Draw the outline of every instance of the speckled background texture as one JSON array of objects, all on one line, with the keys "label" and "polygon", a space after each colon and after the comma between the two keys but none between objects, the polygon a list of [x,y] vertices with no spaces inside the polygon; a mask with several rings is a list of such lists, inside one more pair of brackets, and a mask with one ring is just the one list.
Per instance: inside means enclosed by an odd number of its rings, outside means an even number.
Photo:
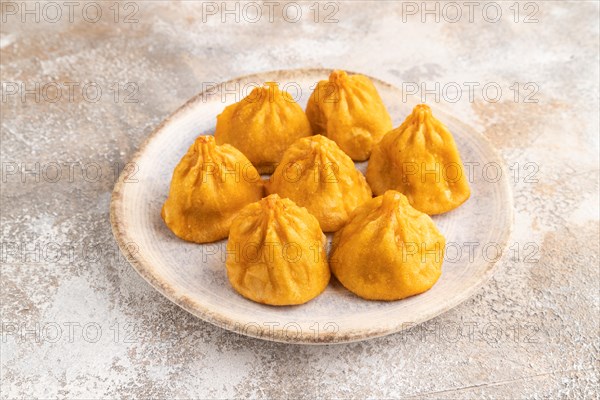
[{"label": "speckled background texture", "polygon": [[[45,2],[2,2],[1,36],[2,263],[0,285],[2,334],[0,398],[368,398],[599,398],[599,224],[598,211],[599,7],[597,2],[481,2],[474,8],[428,2],[429,15],[420,2],[320,2],[263,4],[257,21],[256,7],[230,1],[227,6],[234,14],[224,14],[222,2],[156,1],[76,3],[71,11],[62,1],[51,7]],[[111,232],[108,207],[116,175],[158,123],[207,84],[266,70],[329,66],[367,73],[405,89],[411,96],[445,108],[489,138],[506,160],[515,200],[515,229],[494,277],[474,297],[444,315],[402,333],[351,345],[293,346],[252,339],[222,330],[189,315],[154,291],[120,255]],[[299,4],[303,16],[295,22]]]}]

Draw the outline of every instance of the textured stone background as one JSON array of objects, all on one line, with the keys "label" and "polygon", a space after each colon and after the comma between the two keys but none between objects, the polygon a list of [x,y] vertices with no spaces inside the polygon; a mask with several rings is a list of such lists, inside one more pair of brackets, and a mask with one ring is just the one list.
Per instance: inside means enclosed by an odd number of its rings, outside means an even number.
[{"label": "textured stone background", "polygon": [[[456,15],[440,2],[440,23],[431,14],[423,24],[421,9],[411,16],[412,5],[400,2],[338,2],[333,24],[322,21],[336,7],[320,4],[319,23],[305,2],[301,21],[294,23],[282,18],[282,3],[275,8],[271,23],[265,6],[260,22],[234,21],[234,16],[208,15],[214,7],[196,1],[119,3],[116,23],[113,2],[103,2],[101,20],[92,23],[96,10],[77,5],[71,23],[67,7],[59,2],[63,16],[54,24],[55,12],[38,2],[40,22],[6,2],[2,3],[1,49],[2,109],[2,143],[1,398],[229,397],[312,398],[318,397],[511,398],[579,397],[597,398],[599,383],[598,156],[599,8],[597,2],[521,2],[516,23],[513,2],[502,2],[500,22],[485,21],[482,1],[469,21],[468,8],[460,1],[462,16],[458,24],[445,21]],[[283,345],[247,338],[216,328],[187,314],[153,291],[119,255],[110,228],[108,209],[116,166],[123,166],[158,123],[208,82],[217,82],[259,71],[300,67],[335,67],[365,72],[399,86],[404,82],[439,84],[479,82],[471,102],[467,91],[453,104],[449,93],[437,100],[430,95],[426,100],[444,106],[485,134],[498,148],[511,168],[516,212],[514,235],[493,279],[472,298],[446,314],[406,332],[360,343],[317,347]],[[502,88],[502,99],[494,104],[481,94],[481,86],[494,81]],[[536,103],[525,103],[527,82],[537,85]],[[80,87],[93,82],[103,90],[98,102],[92,86],[84,98]],[[21,98],[22,85],[34,91],[37,82],[39,99],[30,93]],[[62,86],[62,98],[55,102],[56,86],[44,86],[52,81]],[[70,100],[66,82],[78,82]],[[523,17],[537,10],[534,21],[524,24]],[[140,89],[130,97],[138,102],[124,102],[133,87]],[[509,88],[519,81],[520,97]],[[495,18],[495,10],[487,7],[485,17]],[[136,22],[123,21],[134,10]],[[288,19],[294,18],[294,9],[288,8]]]}]

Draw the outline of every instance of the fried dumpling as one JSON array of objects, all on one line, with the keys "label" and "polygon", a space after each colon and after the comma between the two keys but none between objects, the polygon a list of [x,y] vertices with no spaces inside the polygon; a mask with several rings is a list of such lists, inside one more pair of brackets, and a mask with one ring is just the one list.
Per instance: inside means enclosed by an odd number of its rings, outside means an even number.
[{"label": "fried dumpling", "polygon": [[242,152],[256,167],[260,173],[271,173],[281,158],[284,152],[295,140],[312,134],[310,124],[302,108],[297,104],[289,93],[280,90],[276,82],[267,82],[265,86],[256,88],[246,97],[240,101],[225,108],[217,118],[215,137],[218,144],[231,144]]},{"label": "fried dumpling", "polygon": [[330,275],[325,248],[326,239],[316,219],[304,208],[298,206],[291,200],[281,198],[275,194],[245,207],[233,221],[227,247],[226,269],[229,280],[234,289],[244,297],[260,303],[272,305],[293,305],[305,303],[319,295],[329,283]]},{"label": "fried dumpling", "polygon": [[411,205],[422,212],[432,215],[447,212],[459,206],[469,198],[470,190],[467,177],[453,137],[446,127],[432,115],[431,108],[423,103],[415,107],[413,111],[399,127],[387,133],[374,149],[368,164],[366,177],[375,195],[383,194],[387,190],[396,190],[406,195]]},{"label": "fried dumpling", "polygon": [[372,197],[371,190],[361,172],[356,169],[354,163],[332,140],[320,135],[316,135],[298,140],[286,151],[281,162],[266,185],[267,193],[277,193],[282,197],[292,199],[296,204],[307,208],[309,212],[317,218],[323,231],[328,232],[336,231],[346,222],[351,211],[364,202]]},{"label": "fried dumpling", "polygon": [[392,121],[382,100],[371,80],[363,75],[348,75],[345,71],[335,70],[330,75],[329,80],[320,81],[310,97],[307,105],[306,112],[314,134],[324,135],[336,142],[340,148],[354,160],[363,161],[369,158],[372,148],[383,136],[387,132],[392,129]]},{"label": "fried dumpling", "polygon": [[334,235],[330,260],[330,266],[333,273],[344,287],[362,298],[372,300],[397,300],[424,292],[431,288],[441,275],[445,244],[445,240],[429,216],[413,208],[402,193],[387,190],[384,195],[369,200],[353,212],[348,223]]},{"label": "fried dumpling", "polygon": [[260,176],[252,164],[239,150],[229,145],[217,146],[213,136],[199,136],[192,145],[176,167],[173,173],[169,195],[163,206],[161,215],[166,224],[175,235],[184,240],[200,243],[216,241],[227,237],[231,223],[235,215],[246,205],[262,198],[263,188]]}]

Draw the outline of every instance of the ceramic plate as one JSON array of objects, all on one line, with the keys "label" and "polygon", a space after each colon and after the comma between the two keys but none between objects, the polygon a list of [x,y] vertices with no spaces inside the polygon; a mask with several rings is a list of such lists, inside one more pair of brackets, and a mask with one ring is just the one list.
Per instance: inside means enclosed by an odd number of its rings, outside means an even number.
[{"label": "ceramic plate", "polygon": [[[190,100],[161,124],[142,146],[122,175],[114,190],[111,205],[111,220],[115,237],[122,251],[139,274],[168,299],[196,316],[217,326],[249,336],[281,342],[310,344],[352,342],[394,333],[428,320],[456,306],[474,294],[490,277],[510,235],[512,223],[512,197],[503,163],[491,144],[473,128],[432,105],[434,115],[449,127],[455,138],[464,163],[469,165],[472,197],[456,210],[433,218],[447,241],[446,254],[441,277],[434,287],[426,293],[399,301],[391,302],[365,301],[353,295],[333,278],[326,290],[319,297],[302,306],[276,307],[257,304],[238,295],[228,283],[225,267],[225,240],[205,245],[184,242],[173,235],[161,220],[160,211],[168,193],[172,173],[176,165],[199,134],[214,132],[217,115],[228,105],[240,100],[256,86],[266,81],[276,81],[304,107],[315,83],[328,77],[330,71],[321,69],[268,72],[240,78],[217,85],[206,85],[205,91]],[[401,90],[371,77],[397,127],[409,113],[415,104],[403,102]],[[356,167],[364,172],[367,163],[359,163]]]}]

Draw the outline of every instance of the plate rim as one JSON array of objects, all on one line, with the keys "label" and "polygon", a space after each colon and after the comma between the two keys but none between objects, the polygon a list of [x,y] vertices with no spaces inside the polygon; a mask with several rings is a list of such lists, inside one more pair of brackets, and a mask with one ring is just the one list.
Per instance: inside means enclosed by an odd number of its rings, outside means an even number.
[{"label": "plate rim", "polygon": [[[509,203],[507,209],[508,226],[500,237],[502,256],[495,260],[488,261],[480,283],[453,297],[451,302],[438,310],[420,316],[408,326],[406,321],[388,328],[373,329],[365,328],[345,332],[321,333],[315,337],[313,332],[303,332],[291,338],[283,330],[259,328],[254,332],[237,328],[239,321],[215,312],[184,294],[178,293],[176,288],[153,272],[152,263],[146,260],[141,252],[131,254],[127,248],[129,243],[136,242],[128,236],[127,223],[121,213],[124,199],[123,192],[127,171],[123,169],[113,189],[110,204],[110,221],[113,234],[120,250],[128,262],[138,274],[165,298],[196,317],[223,329],[242,335],[264,340],[292,344],[301,344],[320,345],[349,343],[382,337],[409,329],[434,318],[456,307],[470,298],[479,290],[488,283],[495,271],[499,262],[507,256],[505,250],[514,228],[514,196],[506,174],[502,174],[500,181],[507,191]],[[147,147],[162,130],[204,97],[213,95],[206,90],[194,95],[160,122],[140,145],[128,163],[136,163],[143,155]],[[281,69],[244,75],[219,83],[217,87],[250,79],[265,80],[265,76],[273,76],[303,74],[320,74],[326,79],[334,68],[297,68],[295,69]],[[478,135],[478,139],[486,143],[494,156],[501,164],[504,171],[507,163],[489,139],[472,126],[468,128]],[[350,74],[360,73],[373,81],[397,91],[401,89],[387,82],[363,73],[345,70]],[[470,126],[451,115],[443,107],[435,106],[446,114],[443,118],[451,118],[456,125]]]}]

